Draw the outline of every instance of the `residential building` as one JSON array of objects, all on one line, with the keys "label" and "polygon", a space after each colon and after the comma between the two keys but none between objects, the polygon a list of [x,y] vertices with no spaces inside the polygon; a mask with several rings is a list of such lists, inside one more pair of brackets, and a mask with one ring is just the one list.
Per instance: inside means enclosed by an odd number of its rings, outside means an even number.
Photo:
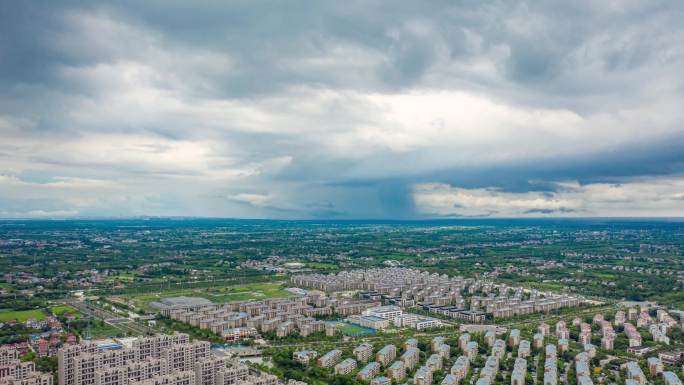
[{"label": "residential building", "polygon": [[398,381],[402,379],[406,376],[406,369],[404,365],[401,361],[396,361],[392,363],[387,370],[387,376],[391,379],[397,380]]},{"label": "residential building", "polygon": [[451,368],[450,373],[455,376],[458,382],[464,379],[467,375],[469,371],[470,367],[470,361],[467,357],[463,356],[459,356]]},{"label": "residential building", "polygon": [[390,320],[383,318],[375,316],[369,315],[353,315],[346,318],[349,323],[358,325],[363,327],[381,330],[390,327]]},{"label": "residential building", "polygon": [[369,381],[380,373],[381,366],[377,361],[369,363],[362,369],[357,373],[357,377],[362,380]]},{"label": "residential building", "polygon": [[447,374],[443,379],[441,383],[441,385],[458,385],[459,380],[453,375],[451,374]]},{"label": "residential building", "polygon": [[317,363],[319,367],[332,367],[340,361],[342,353],[339,349],[335,349],[328,352],[322,356],[318,358]]},{"label": "residential building", "polygon": [[362,314],[366,316],[373,316],[381,318],[392,321],[395,318],[402,315],[403,312],[400,307],[393,305],[388,305],[384,306],[381,306],[369,308],[365,310]]},{"label": "residential building", "polygon": [[209,353],[209,342],[202,341],[190,342],[187,334],[175,334],[150,337],[139,337],[126,346],[118,344],[101,344],[89,342],[63,347],[58,353],[58,369],[60,385],[275,385],[279,382],[275,376],[255,371],[250,371],[247,366],[235,360],[217,357]]},{"label": "residential building", "polygon": [[396,346],[389,344],[380,349],[376,354],[375,358],[381,365],[386,366],[390,364],[396,357]]},{"label": "residential building", "polygon": [[470,334],[466,333],[464,334],[462,334],[458,339],[458,345],[459,349],[464,350],[469,342],[470,342]]},{"label": "residential building", "polygon": [[420,359],[420,350],[415,347],[410,347],[401,355],[400,360],[407,369],[413,369],[418,363]]},{"label": "residential building", "polygon": [[627,378],[634,380],[640,385],[646,385],[646,377],[637,362],[631,361],[625,365]]},{"label": "residential building", "polygon": [[410,348],[417,348],[418,344],[418,342],[417,340],[413,338],[408,338],[404,344],[404,350],[408,350]]},{"label": "residential building", "polygon": [[491,347],[493,344],[496,338],[496,335],[494,331],[489,330],[489,331],[486,332],[484,336],[484,341],[486,345]]},{"label": "residential building", "polygon": [[378,377],[374,378],[373,378],[370,383],[372,385],[391,385],[391,379],[387,377],[383,376]]},{"label": "residential building", "polygon": [[520,330],[518,329],[512,329],[510,332],[508,339],[508,345],[511,347],[517,346],[519,344],[520,340]]},{"label": "residential building", "polygon": [[357,366],[356,362],[357,361],[351,358],[348,358],[334,366],[334,373],[338,375],[345,375],[349,374],[355,370]]},{"label": "residential building", "polygon": [[0,346],[0,385],[53,385],[53,379],[52,374],[36,371],[35,365],[33,361],[22,362],[20,358],[21,352],[14,346]]},{"label": "residential building", "polygon": [[664,368],[662,363],[659,358],[655,357],[649,357],[647,360],[647,364],[649,372],[652,377],[656,377],[659,373],[663,372]]},{"label": "residential building", "polygon": [[373,346],[368,343],[364,343],[354,348],[353,353],[357,360],[361,362],[367,362],[373,355]]},{"label": "residential building", "polygon": [[684,356],[684,350],[679,350],[675,351],[660,352],[657,357],[664,363],[672,366],[676,365],[681,361]]},{"label": "residential building", "polygon": [[527,371],[527,360],[522,358],[516,358],[513,370],[511,374],[511,385],[525,385],[525,378]]},{"label": "residential building", "polygon": [[441,370],[443,367],[443,358],[438,354],[433,354],[428,357],[428,358],[425,365],[434,371]]},{"label": "residential building", "polygon": [[665,371],[667,372],[663,372],[663,379],[665,383],[665,385],[682,385],[682,381],[679,378],[675,373],[670,371]]},{"label": "residential building", "polygon": [[521,358],[527,358],[531,353],[531,346],[529,341],[527,340],[522,340],[519,345],[518,348],[518,357]]},{"label": "residential building", "polygon": [[465,350],[464,348],[464,353],[467,358],[472,362],[477,356],[478,352],[478,344],[476,341],[472,341],[467,344]]},{"label": "residential building", "polygon": [[430,368],[426,366],[421,366],[416,372],[413,379],[413,385],[432,385],[433,379],[433,372]]},{"label": "residential building", "polygon": [[309,364],[311,360],[315,359],[317,356],[317,352],[312,350],[300,350],[302,351],[297,351],[293,352],[293,360],[300,363],[304,365],[308,365]]}]

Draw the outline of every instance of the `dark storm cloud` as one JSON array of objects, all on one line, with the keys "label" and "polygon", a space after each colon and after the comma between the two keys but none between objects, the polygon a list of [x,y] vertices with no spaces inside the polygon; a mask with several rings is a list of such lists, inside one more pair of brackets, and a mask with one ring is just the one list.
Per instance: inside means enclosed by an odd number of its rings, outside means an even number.
[{"label": "dark storm cloud", "polygon": [[678,175],[684,173],[684,135],[677,135],[666,139],[635,143],[583,157],[558,157],[541,162],[536,161],[526,162],[512,162],[495,166],[468,170],[453,168],[416,176],[409,183],[437,181],[469,188],[477,188],[491,186],[497,186],[508,192],[545,191],[554,191],[559,187],[547,181],[576,180],[582,183],[589,183],[618,181],[641,176],[659,176]]},{"label": "dark storm cloud", "polygon": [[[684,26],[684,3],[672,1],[595,2],[363,1],[287,3],[278,1],[101,1],[1,2],[0,7],[0,127],[0,157],[12,159],[0,168],[0,213],[77,212],[84,215],[151,214],[306,217],[418,218],[427,214],[415,198],[416,185],[436,183],[467,189],[493,188],[502,193],[538,193],[535,198],[551,202],[565,187],[557,181],[575,181],[581,185],[628,182],[640,178],[679,178],[684,168],[684,133],[680,112],[684,94]],[[461,216],[504,215],[503,206],[469,212],[468,201],[446,203]],[[519,207],[522,214],[568,214],[581,211],[572,207]]]},{"label": "dark storm cloud", "polygon": [[[108,16],[150,32],[166,47],[198,47],[229,54],[237,61],[235,69],[211,78],[217,85],[210,90],[228,96],[247,96],[276,90],[292,83],[321,84],[328,86],[376,89],[392,89],[418,81],[439,58],[439,48],[451,59],[462,59],[499,46],[508,50],[511,54],[499,64],[510,81],[526,84],[531,80],[555,80],[560,87],[572,87],[564,81],[572,80],[573,50],[589,42],[602,30],[646,32],[646,36],[628,36],[622,41],[617,33],[600,42],[603,52],[578,52],[585,55],[598,55],[594,59],[611,72],[632,69],[661,53],[668,40],[661,35],[682,15],[682,5],[670,2],[637,3],[622,6],[576,2],[572,3],[542,2],[534,5],[518,2],[435,2],[430,6],[406,2],[310,2],[299,8],[283,2],[202,2],[164,1],[100,2],[56,1],[51,3],[17,2],[3,4],[3,33],[12,39],[3,39],[3,80],[8,84],[41,84],[54,82],[55,65],[84,65],[114,61],[141,55],[136,49],[136,42],[119,42],[117,49],[111,50],[93,44],[78,51],[76,41],[71,48],[55,44],[55,39],[61,35],[79,32],[65,14],[80,12]],[[382,55],[383,65],[362,68],[350,77],[330,72],[328,67],[300,67],[288,64],[287,60],[329,55],[328,48],[346,44]],[[479,47],[468,46],[465,30],[478,35]],[[81,36],[86,42],[99,43],[97,36]],[[653,22],[637,23],[640,19],[654,18]],[[446,78],[462,81],[455,73]],[[630,24],[644,27],[630,29]],[[507,88],[504,83],[495,88]]]},{"label": "dark storm cloud", "polygon": [[565,213],[572,213],[577,211],[577,210],[565,208],[561,207],[562,208],[554,209],[547,209],[537,208],[529,209],[524,212],[527,214],[544,214]]}]

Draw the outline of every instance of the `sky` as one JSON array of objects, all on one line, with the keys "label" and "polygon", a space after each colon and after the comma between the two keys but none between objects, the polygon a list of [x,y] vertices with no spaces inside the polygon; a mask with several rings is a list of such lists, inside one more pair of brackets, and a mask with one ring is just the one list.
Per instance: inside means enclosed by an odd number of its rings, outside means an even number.
[{"label": "sky", "polygon": [[0,218],[36,218],[173,216],[294,219],[404,219],[478,217],[678,217],[684,215],[684,4],[677,0],[572,1],[205,1],[201,0],[43,1],[0,1]]}]

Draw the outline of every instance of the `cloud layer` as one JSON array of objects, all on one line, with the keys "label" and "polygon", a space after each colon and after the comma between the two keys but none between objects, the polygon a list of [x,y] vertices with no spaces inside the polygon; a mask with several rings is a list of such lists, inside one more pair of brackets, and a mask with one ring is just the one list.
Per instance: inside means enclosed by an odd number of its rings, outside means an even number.
[{"label": "cloud layer", "polygon": [[288,218],[413,218],[455,216],[684,216],[684,73],[684,5],[674,1],[582,2],[435,2],[429,5],[406,1],[314,3],[300,9],[284,3],[148,1],[99,2],[55,1],[47,5],[26,1],[0,4],[0,145],[0,217],[175,215]]},{"label": "cloud layer", "polygon": [[417,204],[426,214],[435,216],[478,217],[494,216],[507,217],[536,217],[542,215],[558,215],[578,217],[603,216],[660,217],[684,217],[684,209],[681,204],[684,199],[684,179],[657,178],[645,180],[636,180],[625,183],[595,183],[584,185],[573,183],[557,183],[555,191],[547,192],[532,191],[526,192],[507,192],[494,188],[484,188],[464,189],[442,184],[420,184],[415,187],[415,197]]}]

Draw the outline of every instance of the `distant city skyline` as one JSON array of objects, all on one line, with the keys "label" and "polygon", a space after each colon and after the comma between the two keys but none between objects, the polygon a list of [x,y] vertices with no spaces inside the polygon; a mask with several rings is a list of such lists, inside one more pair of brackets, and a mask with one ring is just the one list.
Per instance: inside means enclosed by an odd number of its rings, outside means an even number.
[{"label": "distant city skyline", "polygon": [[312,2],[306,5],[276,2],[97,1],[3,2],[0,9],[0,218],[46,218],[159,216],[285,219],[396,219],[534,217],[684,217],[684,2],[646,0],[625,2],[409,2]]}]

